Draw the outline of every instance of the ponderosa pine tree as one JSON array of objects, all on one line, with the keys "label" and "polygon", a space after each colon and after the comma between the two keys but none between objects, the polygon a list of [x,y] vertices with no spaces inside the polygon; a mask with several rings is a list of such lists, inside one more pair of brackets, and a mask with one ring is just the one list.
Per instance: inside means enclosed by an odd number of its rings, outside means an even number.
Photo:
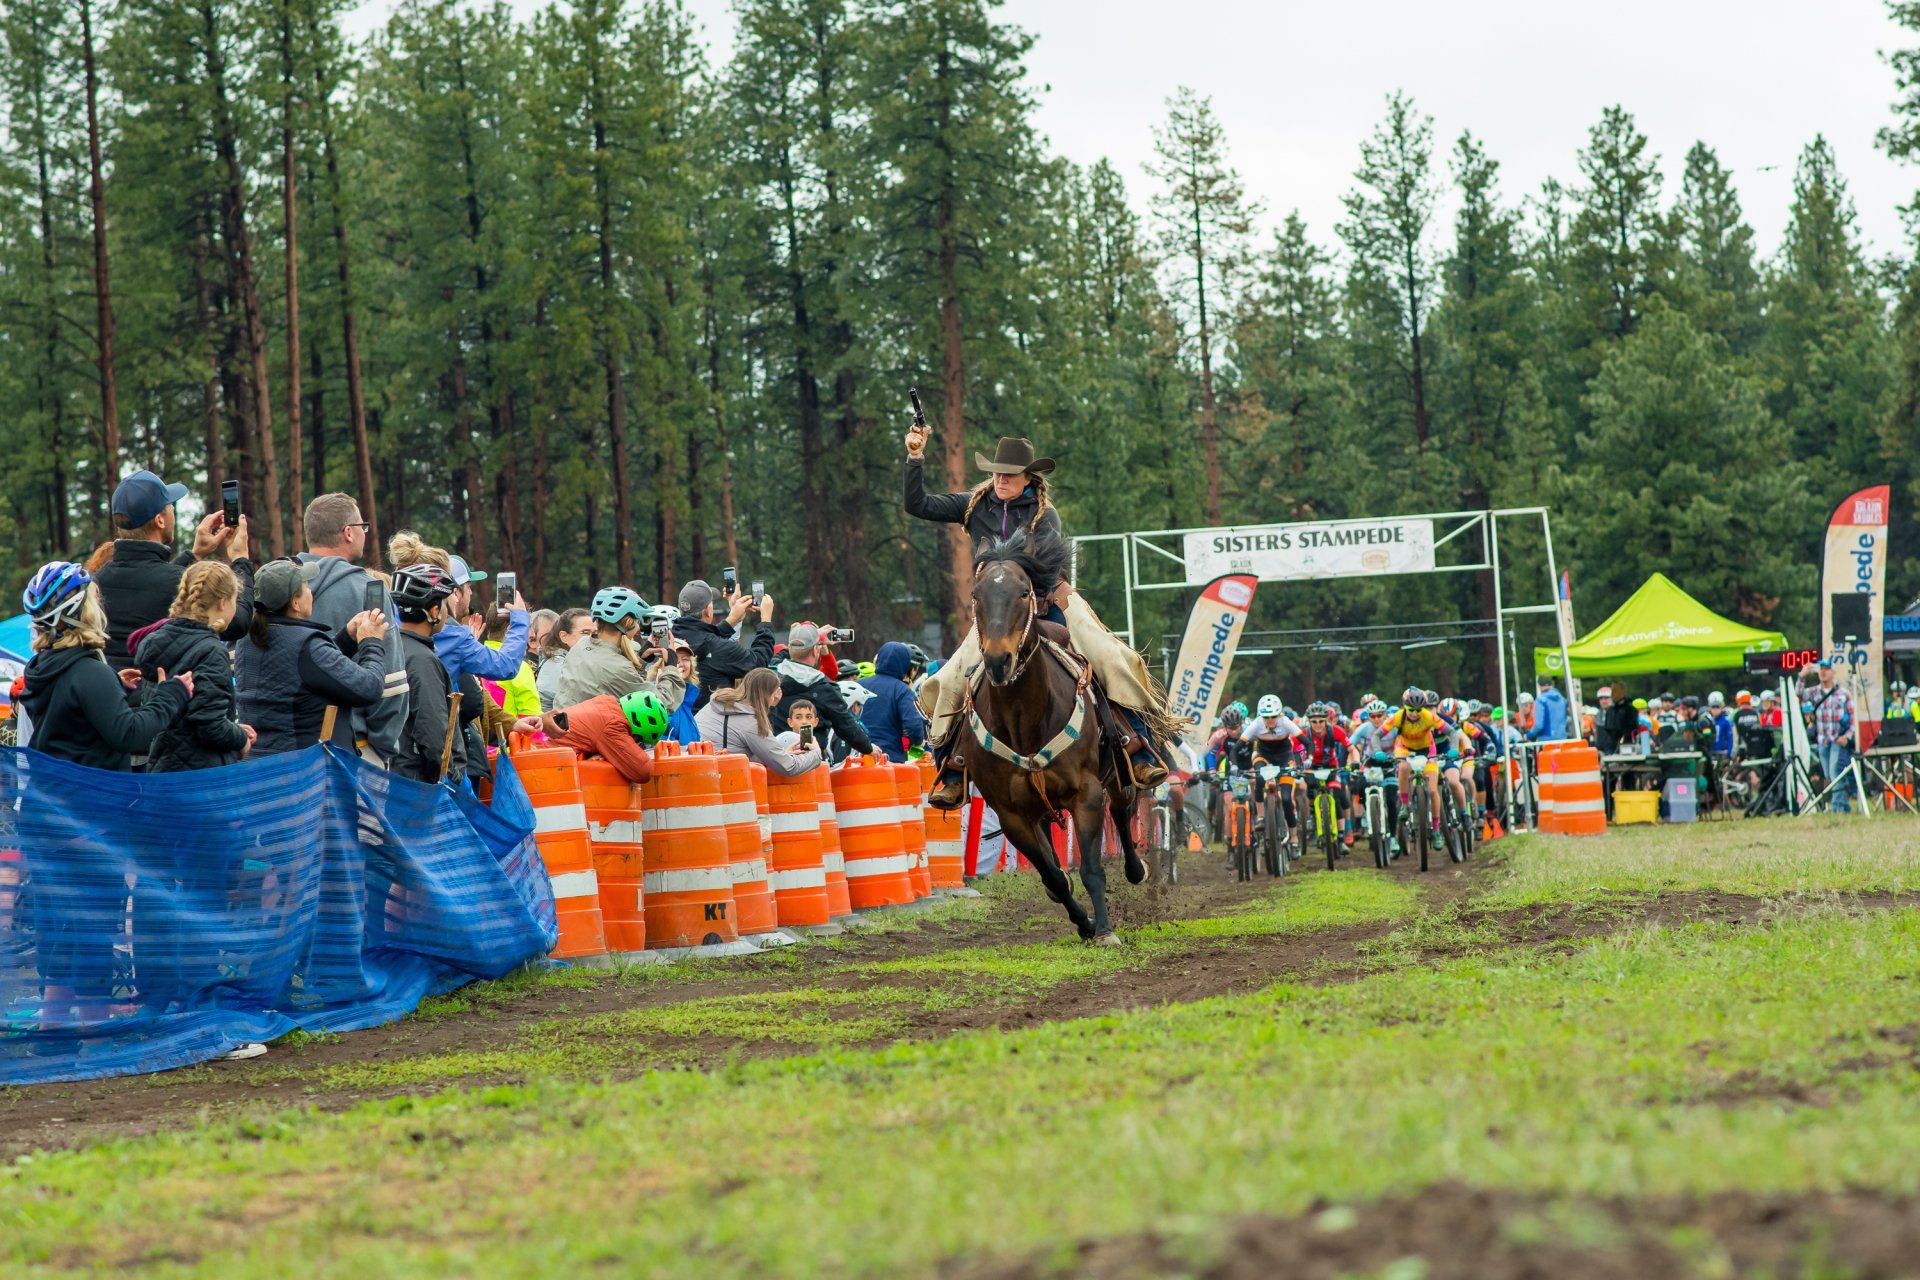
[{"label": "ponderosa pine tree", "polygon": [[1167,103],[1168,117],[1155,133],[1155,161],[1148,170],[1162,185],[1153,202],[1159,225],[1159,246],[1172,297],[1177,300],[1196,351],[1200,389],[1201,432],[1206,464],[1207,490],[1205,513],[1208,524],[1219,524],[1222,518],[1222,485],[1215,363],[1218,357],[1216,332],[1231,311],[1250,250],[1250,235],[1260,207],[1246,196],[1240,177],[1229,162],[1224,131],[1213,112],[1211,100],[1182,85]]}]

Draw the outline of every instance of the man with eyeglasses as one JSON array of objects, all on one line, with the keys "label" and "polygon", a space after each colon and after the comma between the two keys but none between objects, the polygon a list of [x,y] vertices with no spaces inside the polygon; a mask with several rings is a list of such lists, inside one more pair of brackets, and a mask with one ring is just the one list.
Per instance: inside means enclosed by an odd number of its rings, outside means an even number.
[{"label": "man with eyeglasses", "polygon": [[[367,585],[375,579],[359,562],[365,557],[370,526],[354,496],[337,492],[319,495],[305,508],[303,527],[307,550],[294,556],[297,561],[318,566],[310,585],[313,595],[312,620],[337,635],[353,617],[367,610]],[[371,746],[378,763],[395,750],[407,720],[408,683],[402,650],[396,643],[386,672],[381,703],[353,714],[355,741],[365,756]],[[389,621],[398,627],[396,614]]]}]

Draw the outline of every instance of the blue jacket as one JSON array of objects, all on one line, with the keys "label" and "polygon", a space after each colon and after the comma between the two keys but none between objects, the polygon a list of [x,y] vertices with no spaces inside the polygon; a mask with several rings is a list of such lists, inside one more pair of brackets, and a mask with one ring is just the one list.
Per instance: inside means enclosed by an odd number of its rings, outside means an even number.
[{"label": "blue jacket", "polygon": [[450,686],[457,689],[463,677],[470,674],[482,679],[508,681],[515,677],[525,656],[529,627],[529,614],[523,610],[515,610],[510,613],[507,633],[499,649],[491,649],[476,639],[464,623],[450,620],[435,636],[435,654],[447,671]]},{"label": "blue jacket", "polygon": [[905,644],[900,642],[888,642],[880,648],[875,660],[876,675],[860,681],[873,695],[862,708],[860,720],[874,746],[892,762],[901,763],[907,759],[905,745],[919,746],[925,741],[926,723],[914,699],[912,691],[903,679],[911,667],[911,656]]},{"label": "blue jacket", "polygon": [[1551,686],[1538,695],[1534,704],[1534,723],[1526,737],[1531,741],[1559,741],[1567,739],[1568,711],[1566,699],[1558,688]]},{"label": "blue jacket", "polygon": [[1723,710],[1719,712],[1708,712],[1714,723],[1714,739],[1712,749],[1716,754],[1730,755],[1734,749],[1734,729],[1732,716]]},{"label": "blue jacket", "polygon": [[688,682],[682,702],[671,717],[669,722],[668,739],[687,745],[702,740],[695,715],[700,699],[700,689],[696,683]]}]

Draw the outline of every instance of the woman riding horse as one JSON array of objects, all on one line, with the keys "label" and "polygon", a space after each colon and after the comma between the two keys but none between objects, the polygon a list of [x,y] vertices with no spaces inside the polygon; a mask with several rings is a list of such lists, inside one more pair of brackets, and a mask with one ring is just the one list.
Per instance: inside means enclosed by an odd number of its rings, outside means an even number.
[{"label": "woman riding horse", "polygon": [[[924,448],[929,432],[918,426],[907,434],[904,504],[907,514],[930,521],[963,525],[977,551],[984,541],[1006,539],[1018,532],[1061,537],[1060,516],[1049,499],[1048,478],[1056,465],[1051,458],[1036,458],[1031,440],[1001,437],[993,459],[976,453],[976,463],[990,477],[969,492],[929,494],[924,489]],[[1087,660],[1110,701],[1127,716],[1142,744],[1131,755],[1135,785],[1152,788],[1168,774],[1152,742],[1154,731],[1169,733],[1162,695],[1138,653],[1108,631],[1069,583],[1062,581],[1050,596],[1043,618],[1066,626],[1074,648]],[[928,734],[940,767],[939,783],[927,800],[934,808],[955,809],[965,800],[964,766],[955,732],[967,687],[982,659],[977,630],[971,626],[956,653],[921,687],[920,703],[928,718]]]}]

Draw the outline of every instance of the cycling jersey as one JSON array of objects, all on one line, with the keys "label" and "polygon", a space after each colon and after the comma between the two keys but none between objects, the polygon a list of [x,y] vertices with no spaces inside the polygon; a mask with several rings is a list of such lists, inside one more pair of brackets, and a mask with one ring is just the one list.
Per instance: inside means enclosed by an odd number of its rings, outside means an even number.
[{"label": "cycling jersey", "polygon": [[1283,716],[1276,716],[1269,720],[1257,717],[1248,720],[1241,734],[1241,741],[1252,744],[1254,753],[1263,761],[1278,765],[1286,765],[1291,757],[1293,741],[1300,731],[1297,725]]},{"label": "cycling jersey", "polygon": [[1350,746],[1350,739],[1344,730],[1337,725],[1329,723],[1325,737],[1316,737],[1310,726],[1303,737],[1301,749],[1310,768],[1340,767],[1345,764]]},{"label": "cycling jersey", "polygon": [[1445,723],[1436,710],[1425,708],[1415,711],[1404,708],[1391,714],[1380,727],[1379,739],[1384,742],[1394,743],[1416,751],[1432,751],[1436,733],[1442,729]]}]

